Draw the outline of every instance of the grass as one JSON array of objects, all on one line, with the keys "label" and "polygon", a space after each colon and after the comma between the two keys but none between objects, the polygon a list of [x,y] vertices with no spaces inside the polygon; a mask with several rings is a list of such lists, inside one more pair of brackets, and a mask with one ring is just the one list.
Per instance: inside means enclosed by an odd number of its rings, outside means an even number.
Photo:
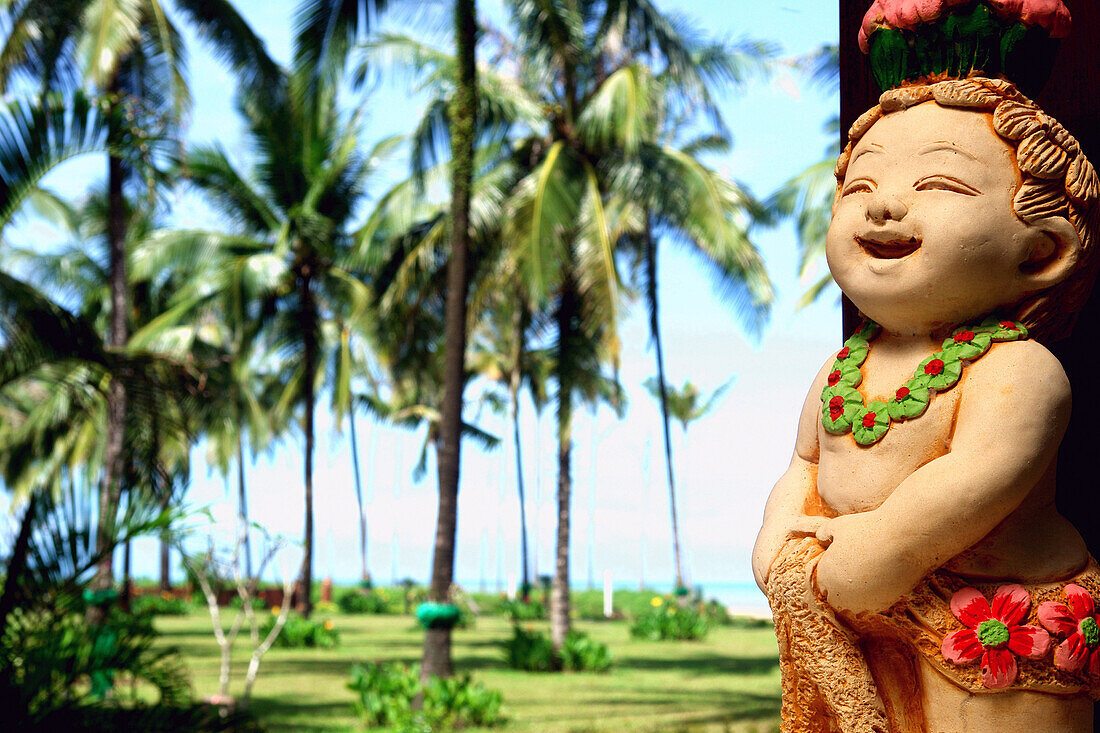
[{"label": "grass", "polygon": [[[630,639],[626,622],[577,622],[575,627],[610,646],[615,665],[608,675],[521,673],[505,668],[499,643],[511,634],[510,623],[501,617],[480,617],[473,629],[455,631],[452,651],[457,673],[468,672],[485,685],[503,692],[509,722],[502,730],[547,733],[579,733],[611,731],[725,731],[729,733],[760,733],[777,731],[780,696],[776,645],[771,628],[715,628],[703,642],[650,642]],[[360,728],[350,709],[352,696],[345,686],[352,663],[363,661],[419,662],[423,635],[408,616],[332,615],[341,636],[341,645],[334,649],[272,649],[263,660],[253,694],[253,708],[266,728],[273,731],[346,731]],[[162,617],[156,621],[165,643],[177,645],[190,670],[196,697],[216,692],[219,658],[208,616],[197,611],[186,617]],[[248,641],[244,634],[237,643],[230,694],[238,694],[247,663]],[[544,622],[524,626],[545,629]]]}]

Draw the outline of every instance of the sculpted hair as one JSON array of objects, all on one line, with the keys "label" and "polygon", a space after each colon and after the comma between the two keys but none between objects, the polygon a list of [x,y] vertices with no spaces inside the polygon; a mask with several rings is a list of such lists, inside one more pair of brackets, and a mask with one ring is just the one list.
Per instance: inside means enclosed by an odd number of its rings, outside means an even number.
[{"label": "sculpted hair", "polygon": [[1017,306],[1014,318],[1024,323],[1033,336],[1044,342],[1052,342],[1068,336],[1095,280],[1099,263],[1094,246],[1100,234],[1100,179],[1078,143],[1063,127],[1007,81],[973,77],[902,87],[885,92],[877,105],[859,118],[849,131],[849,142],[839,158],[835,169],[839,194],[855,144],[882,116],[933,100],[942,107],[962,108],[990,114],[995,132],[1015,149],[1021,183],[1014,200],[1014,211],[1019,218],[1030,223],[1049,217],[1063,217],[1071,223],[1081,240],[1082,250],[1075,271],[1062,283],[1027,298]]}]

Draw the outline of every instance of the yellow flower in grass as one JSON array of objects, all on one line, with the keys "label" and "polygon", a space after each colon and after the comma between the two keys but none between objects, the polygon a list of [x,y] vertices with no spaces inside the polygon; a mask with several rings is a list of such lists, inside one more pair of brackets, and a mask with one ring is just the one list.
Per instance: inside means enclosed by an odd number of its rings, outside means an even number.
[{"label": "yellow flower in grass", "polygon": [[676,608],[674,607],[670,607],[669,610],[669,615],[675,615],[676,613]]},{"label": "yellow flower in grass", "polygon": [[335,627],[334,621],[330,620],[324,621],[324,629],[328,631],[332,631]]},{"label": "yellow flower in grass", "polygon": [[659,607],[664,603],[661,597],[656,596],[651,599],[651,606],[655,607]]},{"label": "yellow flower in grass", "polygon": [[276,605],[271,607],[270,611],[273,616],[278,616],[280,612],[281,611],[280,606]]}]

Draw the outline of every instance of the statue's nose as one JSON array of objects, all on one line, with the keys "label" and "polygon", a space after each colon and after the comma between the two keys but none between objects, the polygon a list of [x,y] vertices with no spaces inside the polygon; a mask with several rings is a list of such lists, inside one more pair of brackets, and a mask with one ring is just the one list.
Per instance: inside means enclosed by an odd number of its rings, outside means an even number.
[{"label": "statue's nose", "polygon": [[882,192],[875,192],[868,203],[866,211],[868,219],[877,223],[883,223],[887,221],[901,221],[908,212],[908,208],[898,197]]}]

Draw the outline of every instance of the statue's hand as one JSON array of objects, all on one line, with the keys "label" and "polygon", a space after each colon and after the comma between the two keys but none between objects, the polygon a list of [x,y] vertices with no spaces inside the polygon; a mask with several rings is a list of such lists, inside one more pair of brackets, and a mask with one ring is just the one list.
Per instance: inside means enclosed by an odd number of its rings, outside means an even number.
[{"label": "statue's hand", "polygon": [[816,534],[816,539],[826,548],[817,565],[815,578],[818,591],[823,594],[828,605],[839,610],[854,613],[885,611],[911,588],[901,569],[895,564],[902,560],[882,551],[875,543],[875,517],[873,512],[840,516],[823,522]]}]

